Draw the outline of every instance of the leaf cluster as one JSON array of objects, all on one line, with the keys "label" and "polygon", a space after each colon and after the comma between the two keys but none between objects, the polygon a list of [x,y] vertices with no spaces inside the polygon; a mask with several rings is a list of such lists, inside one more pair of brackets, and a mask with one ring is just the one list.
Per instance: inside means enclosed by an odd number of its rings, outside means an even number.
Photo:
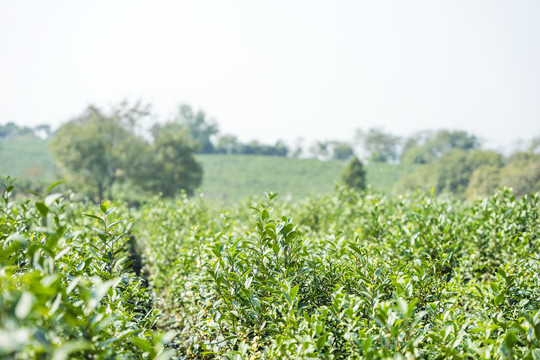
[{"label": "leaf cluster", "polygon": [[[423,194],[390,197],[340,186],[333,195],[312,197],[303,202],[280,201],[272,194],[256,206],[233,206],[218,212],[206,207],[198,200],[185,199],[174,203],[157,202],[143,209],[139,239],[144,235],[149,275],[158,293],[169,294],[161,307],[170,321],[163,326],[176,329],[179,335],[174,345],[181,356],[189,358],[268,359],[302,359],[315,358],[340,359],[537,359],[540,354],[540,258],[537,251],[539,238],[539,197],[536,193],[517,200],[509,189],[503,189],[494,197],[469,204],[453,197],[437,198]],[[290,215],[274,217],[275,212]]]},{"label": "leaf cluster", "polygon": [[135,276],[129,266],[126,235],[132,225],[128,221],[113,218],[116,209],[107,203],[102,204],[97,212],[85,205],[68,201],[63,194],[51,192],[56,184],[48,188],[44,195],[31,200],[15,201],[11,199],[12,186],[8,182],[1,200],[0,213],[0,357],[17,359],[38,358],[66,359],[71,358],[143,359],[168,357],[159,334],[154,331],[158,315],[152,294],[144,287],[141,279]]}]

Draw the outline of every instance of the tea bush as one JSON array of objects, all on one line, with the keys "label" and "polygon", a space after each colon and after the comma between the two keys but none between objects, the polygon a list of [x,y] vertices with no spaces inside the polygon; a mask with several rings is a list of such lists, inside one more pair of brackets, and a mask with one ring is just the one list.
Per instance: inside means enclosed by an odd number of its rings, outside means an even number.
[{"label": "tea bush", "polygon": [[[506,188],[490,198],[470,203],[450,197],[437,197],[420,193],[403,196],[390,196],[338,187],[332,195],[313,196],[301,201],[288,201],[273,194],[221,208],[207,205],[202,197],[167,200],[158,197],[138,209],[72,202],[70,196],[53,192],[54,186],[32,199],[13,199],[10,184],[6,186],[0,210],[0,358],[16,359],[43,358],[149,359],[153,358],[214,359],[540,359],[540,313],[539,194],[517,198]],[[135,273],[131,265],[134,250],[142,255],[143,268]]]},{"label": "tea bush", "polygon": [[135,276],[129,267],[128,254],[126,250],[126,236],[132,224],[125,220],[114,218],[116,208],[107,203],[101,205],[96,212],[93,206],[72,202],[60,193],[51,193],[54,187],[49,188],[44,196],[31,200],[11,200],[12,185],[8,181],[1,199],[0,214],[0,358],[17,359],[56,359],[79,358],[135,359],[165,358],[169,356],[163,345],[164,340],[154,331],[159,311],[153,307],[153,296],[142,285],[141,279]]},{"label": "tea bush", "polygon": [[272,194],[258,206],[250,202],[218,211],[204,206],[200,199],[183,198],[173,203],[156,202],[142,209],[135,232],[145,253],[150,281],[163,299],[162,308],[167,315],[166,327],[176,329],[178,335],[171,345],[181,358],[274,359],[540,359],[540,310],[539,198],[536,193],[517,200],[507,188],[489,199],[472,203],[420,194],[389,197],[380,194],[358,192],[342,187],[330,196],[312,197],[303,202],[280,201]]}]

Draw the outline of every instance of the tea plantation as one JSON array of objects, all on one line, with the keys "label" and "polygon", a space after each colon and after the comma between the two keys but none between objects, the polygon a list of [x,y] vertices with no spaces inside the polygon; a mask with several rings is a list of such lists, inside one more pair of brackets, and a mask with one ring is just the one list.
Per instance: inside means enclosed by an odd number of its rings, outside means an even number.
[{"label": "tea plantation", "polygon": [[294,203],[272,193],[256,202],[248,201],[220,207],[208,205],[202,198],[155,199],[134,210],[122,205],[71,202],[69,194],[58,194],[53,188],[31,199],[14,199],[8,185],[0,202],[0,358],[18,359],[410,359],[540,359],[540,257],[539,194],[517,198],[506,188],[490,198],[472,203],[418,193],[405,196],[389,196],[339,187],[330,195],[312,196]]},{"label": "tea plantation", "polygon": [[[286,157],[254,155],[197,154],[196,159],[202,166],[204,175],[200,190],[204,193],[206,199],[213,203],[230,204],[271,189],[279,193],[281,197],[303,198],[313,194],[329,194],[347,162],[337,160],[321,161],[314,159],[298,159]],[[13,138],[0,138],[0,177],[7,175],[16,176],[19,181],[15,184],[20,186],[25,182],[33,188],[42,187],[46,188],[48,184],[58,178],[59,169],[48,149],[50,140],[38,138],[34,136],[18,136]],[[404,176],[415,172],[424,166],[416,164],[399,164],[374,163],[366,164],[367,182],[376,191],[391,192],[398,181]],[[132,189],[128,186],[115,188],[116,196],[138,199],[154,196]]]}]

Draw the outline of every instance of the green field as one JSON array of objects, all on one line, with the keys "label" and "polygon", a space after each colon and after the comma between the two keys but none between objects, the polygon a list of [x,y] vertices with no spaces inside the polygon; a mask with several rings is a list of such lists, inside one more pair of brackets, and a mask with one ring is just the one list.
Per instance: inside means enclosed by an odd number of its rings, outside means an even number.
[{"label": "green field", "polygon": [[345,164],[338,161],[330,161],[324,162],[312,159],[294,159],[279,157],[253,156],[247,155],[200,155],[196,157],[202,163],[204,174],[201,189],[207,198],[220,201],[236,201],[252,195],[261,195],[265,192],[272,191],[284,196],[299,198],[305,197],[311,194],[331,193]]},{"label": "green field", "polygon": [[48,150],[48,140],[41,139],[33,136],[24,136],[13,138],[4,138],[0,139],[0,175],[4,176],[7,175],[34,180],[40,178],[48,182],[53,181],[57,172],[55,163]]},{"label": "green field", "polygon": [[0,191],[0,359],[218,359],[244,360],[267,359],[399,360],[412,359],[516,359],[537,360],[540,356],[540,212],[539,193],[517,198],[507,189],[490,198],[469,202],[448,196],[439,198],[418,193],[405,196],[355,191],[341,186],[329,194],[289,202],[281,197],[220,205],[198,198],[156,199],[133,209],[123,202],[99,204],[72,200],[55,189],[49,195],[12,199],[8,188]]},{"label": "green field", "polygon": [[[254,194],[259,195],[266,191],[276,192],[283,196],[289,196],[296,199],[303,198],[312,194],[327,194],[332,192],[346,163],[338,160],[322,161],[311,159],[303,159],[242,155],[198,155],[197,159],[201,162],[204,170],[202,190],[209,199],[218,200],[236,201]],[[366,166],[367,172],[367,183],[376,191],[390,192],[395,182],[402,176],[415,170],[418,166],[405,165],[374,164]]]},{"label": "green field", "polygon": [[[206,198],[214,202],[233,202],[255,195],[261,195],[265,192],[272,191],[297,200],[313,194],[327,194],[332,192],[346,163],[338,160],[322,161],[311,159],[302,159],[249,155],[196,155],[203,168],[203,180],[200,190],[204,193]],[[0,140],[0,175],[9,175],[35,181],[39,179],[51,183],[56,177],[57,169],[47,147],[48,141],[33,137],[21,137]],[[419,166],[382,164],[367,164],[367,183],[376,191],[390,192],[395,182],[405,174],[413,172]]]}]

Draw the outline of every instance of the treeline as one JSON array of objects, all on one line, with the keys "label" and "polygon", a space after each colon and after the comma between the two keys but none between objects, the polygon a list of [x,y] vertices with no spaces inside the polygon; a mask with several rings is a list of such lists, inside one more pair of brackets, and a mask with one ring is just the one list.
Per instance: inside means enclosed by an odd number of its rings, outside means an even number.
[{"label": "treeline", "polygon": [[498,152],[480,149],[464,150],[460,148],[453,148],[432,162],[427,164],[414,173],[404,177],[396,184],[395,191],[400,192],[419,188],[426,191],[433,190],[436,194],[447,193],[452,193],[464,198],[473,199],[492,195],[499,188],[504,186],[513,188],[515,194],[519,197],[528,193],[540,191],[540,155],[532,148],[515,152],[509,156],[504,156]]},{"label": "treeline", "polygon": [[[395,192],[403,192],[408,190],[421,189],[427,191],[433,191],[438,194],[451,193],[463,198],[471,199],[493,195],[498,188],[505,186],[513,188],[516,195],[520,196],[527,193],[540,191],[540,157],[539,151],[540,138],[531,140],[529,146],[506,156],[496,151],[484,149],[478,138],[463,131],[452,131],[443,130],[435,132],[423,131],[396,143],[401,146],[401,152],[399,157],[390,151],[386,152],[377,151],[370,153],[372,160],[384,159],[409,164],[424,164],[417,171],[402,178],[395,186]],[[389,150],[391,146],[380,146],[379,150]]]},{"label": "treeline", "polygon": [[[213,120],[208,118],[203,110],[196,111],[189,105],[185,104],[178,107],[177,112],[167,121],[182,123],[185,131],[192,139],[198,143],[195,153],[210,154],[239,154],[273,156],[287,156],[291,155],[291,149],[283,140],[279,140],[272,144],[268,144],[262,143],[255,139],[248,142],[241,142],[236,135],[220,133],[218,124]],[[36,136],[42,138],[50,138],[54,136],[56,132],[52,130],[51,126],[47,124],[41,124],[34,127],[23,126],[19,126],[12,121],[4,125],[0,124],[0,138],[13,138],[21,136]],[[111,111],[105,112],[109,118],[116,117],[126,113],[137,114],[142,118],[155,118],[149,105],[144,105],[140,102],[130,106],[126,101],[112,107]],[[99,109],[95,105],[88,108]],[[102,109],[98,110],[103,113]],[[122,111],[118,110],[122,107]],[[137,126],[141,126],[140,122]]]},{"label": "treeline", "polygon": [[181,192],[191,194],[201,185],[203,173],[202,167],[195,159],[194,154],[238,154],[280,156],[287,156],[289,149],[283,141],[279,141],[272,145],[263,144],[255,140],[243,144],[234,135],[221,135],[217,123],[207,117],[203,111],[194,111],[190,105],[180,105],[176,112],[165,121],[159,121],[153,113],[150,104],[122,102],[106,109],[91,105],[79,115],[59,127],[56,131],[52,131],[50,125],[39,125],[35,127],[21,127],[12,122],[4,125],[0,125],[0,138],[14,138],[24,136],[36,136],[50,139],[50,150],[60,171],[60,175],[73,188],[99,202],[106,198],[112,199],[114,194],[123,194],[131,198],[143,198],[147,195],[160,193],[163,197],[171,197]]},{"label": "treeline", "polygon": [[196,111],[189,105],[184,104],[178,107],[176,114],[169,121],[179,123],[186,132],[194,141],[198,143],[197,153],[208,154],[238,154],[255,155],[278,156],[287,156],[289,152],[288,146],[281,140],[272,145],[260,143],[257,139],[243,144],[235,135],[220,133],[219,126],[214,120],[207,117],[204,111],[200,110]]},{"label": "treeline", "polygon": [[7,124],[3,125],[0,124],[0,138],[13,138],[21,136],[36,136],[46,138],[50,137],[52,134],[51,126],[47,124],[43,124],[33,127],[19,126],[13,122],[8,122]]},{"label": "treeline", "polygon": [[264,145],[254,141],[248,144],[240,144],[234,135],[220,135],[215,124],[215,145],[206,147],[215,153],[273,155],[326,160],[332,159],[356,162],[356,156],[364,162],[373,163],[407,164],[418,166],[418,170],[402,178],[395,186],[395,192],[402,192],[418,190],[433,191],[437,194],[452,193],[462,198],[472,199],[491,195],[499,188],[505,186],[512,187],[516,195],[520,196],[530,192],[540,191],[540,136],[532,139],[529,145],[508,155],[484,148],[482,143],[477,136],[464,131],[454,130],[421,131],[408,136],[399,136],[377,128],[372,128],[365,131],[359,128],[351,141],[332,140],[326,141],[317,141],[306,147],[300,141],[293,147],[289,147],[280,140],[274,145]]},{"label": "treeline", "polygon": [[540,191],[540,137],[533,138],[528,145],[508,155],[483,148],[481,142],[475,135],[462,131],[441,130],[437,131],[422,131],[407,137],[400,137],[379,129],[371,129],[367,131],[358,130],[354,139],[351,143],[334,141],[317,143],[311,149],[312,157],[346,159],[356,153],[364,161],[372,163],[383,163],[416,165],[418,170],[400,179],[394,187],[394,192],[399,193],[418,190],[432,191],[438,194],[451,193],[462,198],[473,199],[493,195],[501,186],[513,187],[515,195],[520,196],[528,193]]},{"label": "treeline", "polygon": [[174,196],[182,190],[190,194],[200,185],[203,176],[201,167],[194,158],[194,154],[237,154],[344,160],[372,163],[408,164],[419,169],[397,181],[395,192],[413,191],[419,189],[440,194],[449,192],[468,199],[492,195],[500,186],[512,186],[518,196],[530,192],[540,191],[540,136],[530,141],[529,146],[508,155],[483,148],[481,142],[475,135],[462,131],[423,131],[403,137],[375,128],[366,131],[358,129],[350,141],[333,140],[316,142],[306,146],[300,138],[293,147],[281,140],[269,145],[255,140],[243,143],[234,135],[221,133],[218,124],[201,110],[195,111],[190,105],[182,105],[165,121],[157,122],[150,106],[140,102],[133,104],[122,102],[106,110],[93,106],[88,107],[82,114],[52,131],[49,125],[40,125],[34,128],[20,127],[11,122],[0,127],[0,138],[30,135],[51,138],[51,150],[63,177],[75,188],[100,201],[105,197],[111,197],[113,187],[124,186],[137,192],[160,193],[164,196]]}]

